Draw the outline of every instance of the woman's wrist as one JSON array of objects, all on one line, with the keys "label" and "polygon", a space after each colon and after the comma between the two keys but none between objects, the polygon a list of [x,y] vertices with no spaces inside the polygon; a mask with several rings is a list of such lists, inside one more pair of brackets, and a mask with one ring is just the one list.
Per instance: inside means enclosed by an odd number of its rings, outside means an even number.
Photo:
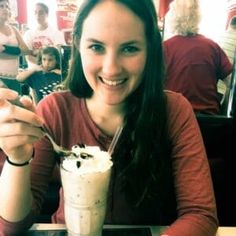
[{"label": "woman's wrist", "polygon": [[11,165],[15,166],[20,167],[24,166],[29,165],[33,158],[33,156],[28,160],[24,162],[20,163],[17,163],[10,160],[8,156],[6,156],[6,161]]},{"label": "woman's wrist", "polygon": [[34,156],[34,148],[32,153],[31,158],[24,162],[18,163],[19,162],[15,162],[11,160],[10,160],[8,156],[6,156],[6,160],[9,164],[13,166],[20,167],[24,166],[29,165],[32,160],[33,160]]}]

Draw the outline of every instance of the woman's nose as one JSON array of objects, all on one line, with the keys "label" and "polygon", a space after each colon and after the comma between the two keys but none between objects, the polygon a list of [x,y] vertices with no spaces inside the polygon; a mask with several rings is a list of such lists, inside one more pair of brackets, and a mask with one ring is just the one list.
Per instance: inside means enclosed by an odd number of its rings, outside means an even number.
[{"label": "woman's nose", "polygon": [[106,54],[103,59],[103,63],[102,68],[103,74],[107,76],[114,76],[118,74],[122,71],[122,68],[121,61],[118,55],[112,53],[110,54]]}]

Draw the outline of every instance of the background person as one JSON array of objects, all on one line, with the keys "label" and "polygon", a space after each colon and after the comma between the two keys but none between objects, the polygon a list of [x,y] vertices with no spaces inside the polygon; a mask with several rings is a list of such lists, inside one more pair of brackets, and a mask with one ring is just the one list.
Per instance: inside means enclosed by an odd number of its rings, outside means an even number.
[{"label": "background person", "polygon": [[19,66],[19,56],[22,52],[22,54],[30,54],[31,52],[26,45],[23,40],[18,30],[13,26],[9,25],[9,19],[11,14],[9,6],[9,0],[0,0],[0,77],[8,86],[10,88],[20,93],[21,89],[20,85],[15,79],[18,72]]},{"label": "background person", "polygon": [[[26,31],[24,35],[24,39],[28,47],[34,51],[35,52],[39,51],[43,46],[56,46],[63,45],[65,44],[65,40],[63,34],[58,30],[50,26],[48,22],[48,18],[49,10],[47,5],[43,3],[36,3],[35,8],[35,15],[37,23],[37,27],[34,29],[30,29]],[[36,56],[28,56],[26,57],[29,68],[30,67],[34,66],[33,67],[37,64],[37,60]]]},{"label": "background person", "polygon": [[23,82],[33,89],[33,95],[35,103],[38,103],[41,99],[49,94],[54,91],[55,86],[61,83],[62,81],[61,69],[60,56],[58,49],[54,47],[46,47],[41,49],[39,54],[38,57],[38,62],[37,64],[41,66],[39,68],[37,67],[19,72],[16,78],[19,82]]},{"label": "background person", "polygon": [[[78,13],[74,27],[72,55],[70,70],[65,84],[67,91],[51,93],[37,105],[37,115],[32,112],[32,104],[21,99],[27,109],[13,107],[7,100],[15,99],[16,94],[6,89],[0,89],[0,131],[0,146],[8,157],[1,175],[0,190],[0,231],[8,234],[25,229],[32,224],[32,215],[40,211],[49,180],[58,159],[49,142],[43,135],[39,127],[43,125],[42,116],[47,128],[57,143],[69,149],[75,144],[80,143],[98,146],[103,150],[108,150],[117,127],[123,126],[122,134],[112,156],[114,163],[107,208],[106,224],[157,225],[170,225],[163,234],[171,236],[207,236],[215,234],[218,222],[210,172],[202,139],[192,107],[182,95],[172,92],[164,92],[162,87],[163,77],[162,40],[156,24],[157,18],[152,0],[139,0],[139,4],[134,1],[120,0],[112,1],[100,0],[94,1],[86,0]],[[52,217],[53,223],[64,223],[64,194],[60,190],[60,203],[58,209]],[[38,140],[34,146],[34,158],[30,165],[28,164],[33,152],[33,143]]]},{"label": "background person", "polygon": [[164,54],[166,65],[166,76],[165,87],[166,89],[182,93],[191,103],[195,112],[209,114],[219,114],[221,98],[217,91],[217,84],[218,80],[225,80],[227,85],[230,86],[228,80],[232,71],[232,65],[224,52],[216,42],[198,33],[198,29],[200,20],[200,8],[198,0],[175,0],[170,4],[169,19],[169,23],[172,30],[175,35],[172,37],[164,41]]}]

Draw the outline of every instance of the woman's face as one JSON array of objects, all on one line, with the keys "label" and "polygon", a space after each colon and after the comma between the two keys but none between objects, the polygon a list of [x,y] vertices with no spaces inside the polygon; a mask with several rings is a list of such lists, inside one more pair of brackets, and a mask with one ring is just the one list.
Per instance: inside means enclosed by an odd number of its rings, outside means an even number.
[{"label": "woman's face", "polygon": [[55,57],[55,56],[50,55],[46,54],[43,54],[42,57],[42,66],[45,71],[50,71],[56,68],[56,64],[57,64]]},{"label": "woman's face", "polygon": [[138,87],[141,82],[146,60],[147,48],[147,44],[144,30],[144,26],[141,20],[131,11],[121,4],[117,3],[114,1],[101,1],[90,13],[84,22],[80,43],[78,46],[78,50],[80,50],[82,64],[85,76],[89,84],[94,91],[93,98],[101,100],[107,104],[117,104],[121,103]]}]

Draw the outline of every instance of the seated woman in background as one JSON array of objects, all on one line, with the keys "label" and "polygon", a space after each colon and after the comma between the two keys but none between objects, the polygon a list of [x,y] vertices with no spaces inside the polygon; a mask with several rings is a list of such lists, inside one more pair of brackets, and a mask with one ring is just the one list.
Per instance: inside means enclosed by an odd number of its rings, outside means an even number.
[{"label": "seated woman in background", "polygon": [[49,94],[53,91],[54,91],[55,86],[62,82],[60,59],[60,55],[58,49],[54,47],[47,47],[43,48],[38,56],[38,67],[32,67],[29,69],[21,72],[17,75],[17,79],[19,82],[23,82],[27,84],[29,87],[33,89],[33,95],[35,102],[36,103],[37,103],[45,96]]},{"label": "seated woman in background", "polygon": [[225,80],[232,73],[232,65],[224,52],[216,42],[198,33],[198,28],[200,20],[200,8],[198,0],[175,0],[170,5],[169,17],[171,30],[176,35],[164,41],[164,56],[166,64],[166,76],[165,87],[166,89],[182,93],[191,103],[196,113],[217,114],[220,112],[220,104],[221,100],[217,91],[217,84],[218,80]]},{"label": "seated woman in background", "polygon": [[19,64],[19,57],[21,53],[26,55],[32,54],[32,50],[29,50],[22,38],[18,30],[13,26],[9,24],[9,18],[11,14],[8,0],[0,0],[0,77],[8,87],[18,92],[21,92],[21,87],[19,83],[15,78],[18,72]]}]

